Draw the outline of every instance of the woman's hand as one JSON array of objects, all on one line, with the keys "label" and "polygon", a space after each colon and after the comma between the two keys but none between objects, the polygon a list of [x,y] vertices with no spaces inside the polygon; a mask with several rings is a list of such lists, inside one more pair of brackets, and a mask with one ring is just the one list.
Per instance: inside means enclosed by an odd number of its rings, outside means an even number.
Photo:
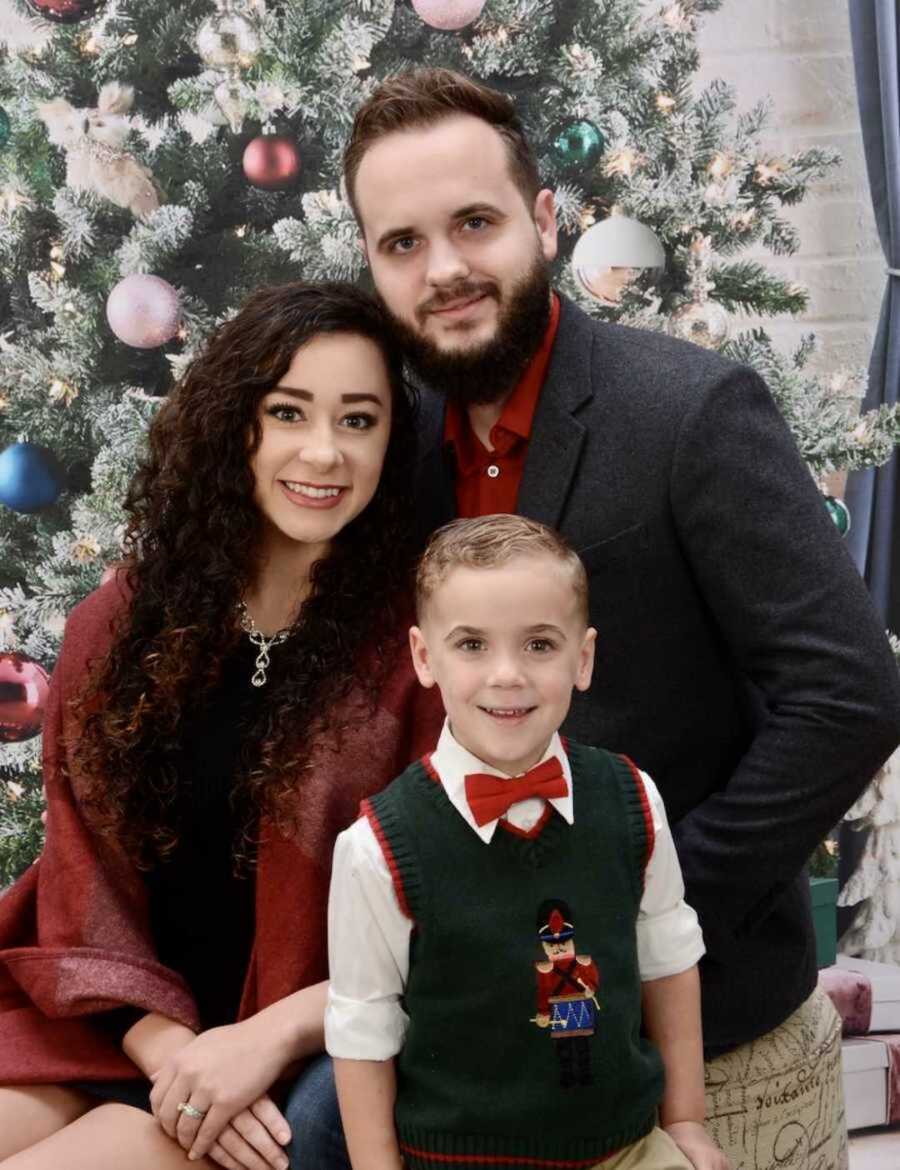
[{"label": "woman's hand", "polygon": [[696,1170],[732,1170],[729,1159],[714,1142],[700,1122],[692,1121],[681,1121],[662,1126],[664,1130],[680,1149],[692,1164]]},{"label": "woman's hand", "polygon": [[[187,1151],[195,1147],[203,1154],[232,1120],[266,1094],[282,1070],[275,1043],[267,1044],[251,1021],[214,1028],[202,1033],[166,1060],[152,1077],[151,1109],[164,1131]],[[204,1116],[193,1117],[178,1108],[179,1104],[187,1104]],[[280,1118],[286,1132],[288,1125]]]},{"label": "woman's hand", "polygon": [[282,1115],[268,1096],[264,1095],[246,1109],[237,1114],[215,1139],[202,1149],[195,1144],[188,1157],[193,1161],[205,1154],[228,1170],[288,1170],[289,1160],[281,1146],[290,1139],[290,1132]]}]

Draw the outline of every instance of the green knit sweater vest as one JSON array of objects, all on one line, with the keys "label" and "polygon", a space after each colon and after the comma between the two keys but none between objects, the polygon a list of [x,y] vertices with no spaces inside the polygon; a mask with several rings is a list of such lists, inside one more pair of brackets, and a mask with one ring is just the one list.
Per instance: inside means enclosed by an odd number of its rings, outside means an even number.
[{"label": "green knit sweater vest", "polygon": [[652,848],[652,823],[642,784],[628,761],[607,752],[569,743],[568,753],[573,775],[574,823],[571,827],[551,808],[528,835],[501,822],[489,844],[484,843],[453,807],[427,760],[414,764],[363,807],[383,848],[403,910],[415,921],[404,1005],[410,1024],[398,1062],[397,1131],[407,1166],[414,1170],[483,1170],[488,1166],[585,1168],[642,1137],[652,1128],[664,1083],[658,1051],[640,1035],[640,988],[635,929],[647,856]]}]

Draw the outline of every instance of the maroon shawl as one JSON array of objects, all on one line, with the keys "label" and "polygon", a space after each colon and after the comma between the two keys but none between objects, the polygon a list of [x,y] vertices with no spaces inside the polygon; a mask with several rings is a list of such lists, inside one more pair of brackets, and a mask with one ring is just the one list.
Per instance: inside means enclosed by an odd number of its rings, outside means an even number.
[{"label": "maroon shawl", "polygon": [[[163,1014],[194,1029],[198,1023],[193,997],[183,978],[158,962],[150,932],[144,881],[115,842],[90,830],[78,805],[79,782],[69,764],[78,729],[68,703],[82,685],[90,661],[101,658],[111,643],[116,618],[128,603],[114,580],[86,598],[69,616],[63,647],[52,680],[44,728],[44,772],[48,809],[47,839],[41,856],[0,900],[0,1083],[15,1084],[140,1076],[117,1042],[92,1016],[125,1005]],[[243,1019],[286,995],[327,978],[326,911],[333,844],[337,834],[355,819],[360,800],[378,790],[437,741],[442,715],[435,691],[423,691],[416,682],[407,652],[401,651],[373,714],[360,695],[348,699],[348,712],[360,708],[338,750],[318,748],[305,778],[301,828],[290,841],[263,824],[258,853],[255,938],[238,1017]]]}]

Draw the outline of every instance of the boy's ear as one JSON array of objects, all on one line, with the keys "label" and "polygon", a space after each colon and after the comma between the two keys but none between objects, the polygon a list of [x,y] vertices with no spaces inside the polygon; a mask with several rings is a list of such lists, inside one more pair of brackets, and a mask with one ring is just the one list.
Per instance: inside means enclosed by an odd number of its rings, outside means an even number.
[{"label": "boy's ear", "polygon": [[435,685],[435,679],[431,671],[429,653],[424,636],[420,628],[412,625],[409,632],[409,641],[413,664],[418,678],[422,686],[429,688]]},{"label": "boy's ear", "polygon": [[589,689],[593,671],[597,632],[595,628],[589,627],[586,632],[580,649],[575,684],[575,688],[580,691],[585,691]]}]

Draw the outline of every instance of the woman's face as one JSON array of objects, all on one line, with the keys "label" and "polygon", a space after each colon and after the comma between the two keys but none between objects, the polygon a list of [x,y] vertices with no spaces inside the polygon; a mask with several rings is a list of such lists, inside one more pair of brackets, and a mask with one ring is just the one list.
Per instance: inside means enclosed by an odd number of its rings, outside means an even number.
[{"label": "woman's face", "polygon": [[258,408],[262,439],[250,462],[255,478],[254,499],[265,521],[266,542],[270,551],[289,542],[327,546],[328,542],[369,504],[377,488],[391,429],[391,390],[387,369],[380,348],[366,337],[350,334],[319,334],[296,351],[288,369],[277,386],[263,397]]}]

